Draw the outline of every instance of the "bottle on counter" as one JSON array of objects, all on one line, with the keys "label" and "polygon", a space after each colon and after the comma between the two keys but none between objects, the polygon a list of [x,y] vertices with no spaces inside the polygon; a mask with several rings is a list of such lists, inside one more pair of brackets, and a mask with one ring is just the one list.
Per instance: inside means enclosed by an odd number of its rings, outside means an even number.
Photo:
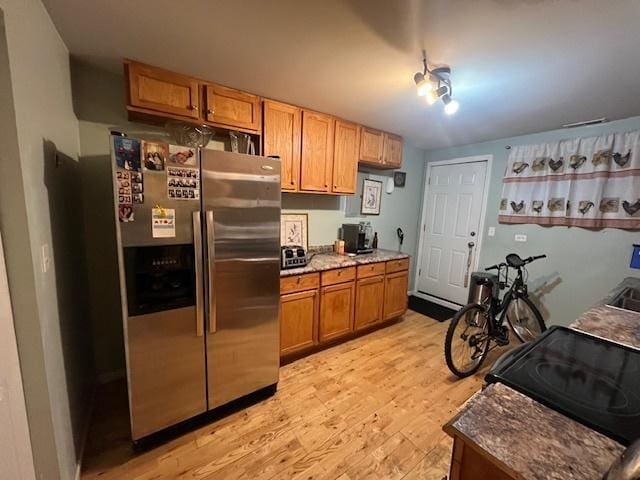
[{"label": "bottle on counter", "polygon": [[374,232],[374,235],[372,243],[372,247],[373,249],[377,249],[378,247],[378,236],[377,232]]}]

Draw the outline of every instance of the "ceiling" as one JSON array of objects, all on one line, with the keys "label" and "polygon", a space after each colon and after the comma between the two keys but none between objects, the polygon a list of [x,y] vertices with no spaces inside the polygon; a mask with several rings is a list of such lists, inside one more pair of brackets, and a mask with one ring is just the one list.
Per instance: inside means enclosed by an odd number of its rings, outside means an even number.
[{"label": "ceiling", "polygon": [[[640,115],[640,2],[635,0],[243,0],[43,0],[71,53],[90,62],[118,70],[124,56],[266,96],[340,116],[363,124],[401,134],[413,145],[428,149],[475,142],[559,128],[562,124],[602,117],[614,119]],[[456,115],[445,116],[441,102],[430,107],[416,93],[412,75],[421,68],[421,49],[425,47],[431,62],[451,64],[454,96],[462,105]]]}]

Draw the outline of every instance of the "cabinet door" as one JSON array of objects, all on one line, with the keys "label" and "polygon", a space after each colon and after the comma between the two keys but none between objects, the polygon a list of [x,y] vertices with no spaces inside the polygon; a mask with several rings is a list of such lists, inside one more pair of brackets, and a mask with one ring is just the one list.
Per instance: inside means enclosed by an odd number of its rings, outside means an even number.
[{"label": "cabinet door", "polygon": [[366,163],[378,164],[382,164],[383,148],[383,143],[384,137],[383,132],[365,127],[361,127],[361,131],[359,160]]},{"label": "cabinet door", "polygon": [[153,110],[159,112],[197,119],[200,115],[199,108],[199,82],[195,79],[158,68],[134,62],[127,62],[125,66],[127,71],[129,88],[129,104],[134,107]]},{"label": "cabinet door", "polygon": [[310,290],[281,296],[281,312],[280,316],[281,332],[280,353],[284,355],[296,352],[312,346],[316,344],[317,338],[316,333],[317,329],[318,309],[318,290]]},{"label": "cabinet door", "polygon": [[263,105],[263,156],[278,155],[281,160],[281,186],[282,190],[294,191],[298,190],[300,173],[300,158],[301,110],[296,107],[268,100],[264,100]]},{"label": "cabinet door", "polygon": [[207,105],[206,116],[207,121],[227,127],[253,131],[258,131],[261,127],[261,102],[258,96],[226,87],[210,84],[206,84],[206,101]]},{"label": "cabinet door", "polygon": [[351,282],[322,287],[321,292],[320,313],[319,340],[321,343],[344,335],[353,330],[354,301],[355,291],[355,284],[352,280]]},{"label": "cabinet door", "polygon": [[385,282],[383,275],[371,277],[357,280],[355,319],[355,326],[356,330],[381,321],[383,320],[383,312],[384,290]]},{"label": "cabinet door", "polygon": [[332,173],[334,134],[334,119],[330,116],[309,111],[303,111],[302,122],[302,140],[300,186],[300,190],[322,192],[330,192],[330,183],[332,179]]},{"label": "cabinet door", "polygon": [[360,130],[357,124],[345,122],[340,120],[336,120],[335,125],[335,131],[332,191],[336,193],[355,193],[356,189],[357,170],[360,139]]},{"label": "cabinet door", "polygon": [[386,320],[398,317],[402,315],[406,312],[408,299],[407,295],[408,285],[408,271],[403,271],[385,275],[384,301],[384,320]]},{"label": "cabinet door", "polygon": [[383,162],[386,167],[400,168],[402,163],[402,138],[398,136],[386,133],[384,135],[384,149]]}]

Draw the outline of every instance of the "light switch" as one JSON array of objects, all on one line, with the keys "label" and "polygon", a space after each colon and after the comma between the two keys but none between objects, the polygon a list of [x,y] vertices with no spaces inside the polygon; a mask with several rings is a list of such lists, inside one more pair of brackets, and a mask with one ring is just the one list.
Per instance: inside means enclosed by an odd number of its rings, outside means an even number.
[{"label": "light switch", "polygon": [[495,235],[495,226],[494,228],[493,226],[488,228],[487,235],[490,237],[494,237]]},{"label": "light switch", "polygon": [[526,242],[527,240],[527,235],[523,234],[516,234],[514,238],[515,241],[518,242]]}]

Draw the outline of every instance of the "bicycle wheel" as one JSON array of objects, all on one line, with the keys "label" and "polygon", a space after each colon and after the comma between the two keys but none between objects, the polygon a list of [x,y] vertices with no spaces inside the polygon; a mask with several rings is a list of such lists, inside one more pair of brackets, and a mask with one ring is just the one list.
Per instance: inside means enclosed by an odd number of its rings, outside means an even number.
[{"label": "bicycle wheel", "polygon": [[529,298],[525,297],[512,298],[505,310],[505,316],[507,321],[517,338],[523,343],[534,340],[547,329],[541,314]]},{"label": "bicycle wheel", "polygon": [[489,324],[483,307],[477,304],[469,304],[457,312],[451,320],[446,336],[444,350],[447,366],[456,376],[463,378],[471,375],[477,371],[488,353],[489,341]]}]

